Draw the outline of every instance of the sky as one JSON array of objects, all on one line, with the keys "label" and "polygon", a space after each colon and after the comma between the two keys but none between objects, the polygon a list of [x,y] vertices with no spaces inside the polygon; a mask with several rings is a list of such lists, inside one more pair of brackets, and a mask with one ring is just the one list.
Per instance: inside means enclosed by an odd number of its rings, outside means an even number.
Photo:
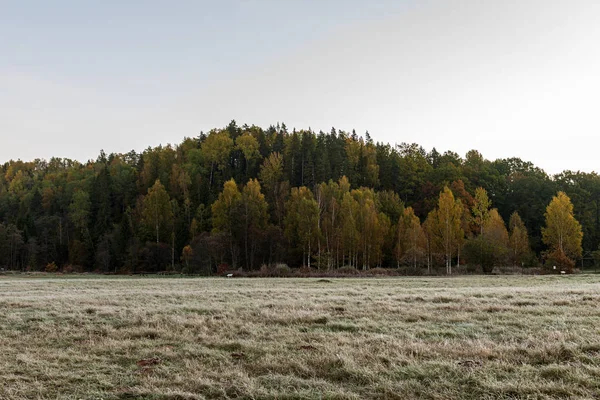
[{"label": "sky", "polygon": [[101,149],[110,152],[142,151],[149,146],[174,143],[235,121],[265,127],[282,121],[290,128],[330,131],[331,127],[361,134],[368,130],[373,140],[390,143],[416,142],[428,150],[453,151],[463,156],[473,148],[489,159],[518,157],[531,162],[552,174],[565,170],[600,171],[597,147],[600,142],[600,2],[583,0],[302,0],[119,0],[90,1],[74,0],[0,0],[0,160],[63,157],[84,161],[96,158]]}]

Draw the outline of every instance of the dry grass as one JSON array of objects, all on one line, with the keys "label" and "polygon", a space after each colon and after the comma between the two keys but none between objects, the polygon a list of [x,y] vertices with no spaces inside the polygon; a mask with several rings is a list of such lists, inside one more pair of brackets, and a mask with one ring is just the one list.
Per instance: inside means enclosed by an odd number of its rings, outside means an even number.
[{"label": "dry grass", "polygon": [[0,277],[0,399],[199,399],[207,398],[298,399],[426,398],[431,399],[599,398],[600,394],[600,276],[584,276],[342,279],[31,279]]}]

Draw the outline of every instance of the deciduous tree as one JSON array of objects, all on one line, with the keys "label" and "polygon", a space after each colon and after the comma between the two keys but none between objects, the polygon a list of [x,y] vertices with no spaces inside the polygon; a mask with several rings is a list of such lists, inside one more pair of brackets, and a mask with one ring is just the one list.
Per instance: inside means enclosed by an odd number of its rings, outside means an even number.
[{"label": "deciduous tree", "polygon": [[510,235],[509,236],[510,261],[517,266],[522,266],[528,254],[531,252],[527,230],[517,211],[512,213],[509,222]]},{"label": "deciduous tree", "polygon": [[237,251],[236,238],[239,230],[240,210],[240,206],[242,201],[242,197],[235,180],[231,179],[224,184],[223,190],[219,195],[218,199],[212,204],[213,227],[213,231],[217,233],[225,233],[229,242],[229,249],[231,257],[231,261],[234,268],[237,266]]},{"label": "deciduous tree", "polygon": [[473,219],[474,223],[476,226],[479,234],[482,235],[484,232],[484,228],[490,216],[490,212],[491,202],[488,197],[487,192],[483,187],[479,187],[475,189],[474,204],[472,210],[474,218]]},{"label": "deciduous tree", "polygon": [[310,268],[315,245],[320,236],[319,225],[319,208],[312,192],[307,188],[303,186],[298,188],[292,188],[290,198],[286,204],[285,233],[288,239],[292,243],[297,243],[298,247],[302,249],[303,253],[303,264],[306,256],[306,265]]},{"label": "deciduous tree", "polygon": [[257,179],[251,179],[243,189],[241,202],[242,210],[241,214],[243,223],[244,235],[244,244],[246,268],[249,269],[254,266],[254,258],[260,238],[264,234],[268,221],[267,210],[268,206],[264,196],[261,192],[261,187]]},{"label": "deciduous tree", "polygon": [[142,204],[142,224],[148,232],[154,231],[157,243],[161,242],[161,236],[163,240],[169,238],[172,230],[171,226],[173,222],[173,212],[170,197],[160,180],[156,180],[153,186],[149,189],[147,194],[144,198]]},{"label": "deciduous tree", "polygon": [[426,243],[426,237],[418,217],[414,213],[413,207],[406,207],[398,222],[397,231],[396,258],[398,265],[403,262],[407,262],[411,264],[413,268],[417,268],[418,262],[425,253]]},{"label": "deciduous tree", "polygon": [[233,148],[234,143],[227,130],[223,130],[219,131],[214,131],[209,134],[204,141],[201,148],[203,153],[205,162],[210,166],[210,178],[209,183],[212,185],[215,167],[221,169],[228,163],[230,154]]},{"label": "deciduous tree", "polygon": [[543,241],[549,248],[550,254],[558,258],[565,256],[572,261],[582,255],[582,242],[583,236],[581,224],[575,218],[573,212],[573,206],[568,196],[563,192],[558,192],[547,207],[545,215],[546,222],[546,226],[542,228],[542,235]]},{"label": "deciduous tree", "polygon": [[464,237],[464,233],[461,227],[461,218],[463,211],[463,207],[461,203],[455,199],[449,188],[445,187],[443,191],[440,193],[437,210],[429,216],[432,218],[430,230],[432,237],[437,247],[443,250],[445,261],[447,274],[452,274],[452,257],[457,251],[460,244]]}]

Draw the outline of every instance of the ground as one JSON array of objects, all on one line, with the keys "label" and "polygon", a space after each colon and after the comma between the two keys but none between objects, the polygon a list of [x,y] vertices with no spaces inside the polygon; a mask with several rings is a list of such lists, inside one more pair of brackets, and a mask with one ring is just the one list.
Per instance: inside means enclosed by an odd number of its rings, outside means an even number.
[{"label": "ground", "polygon": [[567,276],[463,277],[355,279],[310,279],[56,278],[0,277],[0,399],[192,399],[215,398],[278,399],[399,399],[600,398],[600,275]]}]

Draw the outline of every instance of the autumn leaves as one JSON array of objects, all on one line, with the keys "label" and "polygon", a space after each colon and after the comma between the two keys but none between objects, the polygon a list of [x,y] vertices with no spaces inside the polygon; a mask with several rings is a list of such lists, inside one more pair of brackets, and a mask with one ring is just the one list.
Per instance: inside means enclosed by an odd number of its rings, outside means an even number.
[{"label": "autumn leaves", "polygon": [[542,228],[542,237],[543,241],[549,248],[546,257],[550,264],[559,266],[563,269],[570,270],[574,268],[574,259],[582,256],[582,244],[583,234],[581,224],[574,218],[573,211],[573,206],[568,196],[563,192],[559,192],[552,200],[548,206],[545,213],[546,223],[546,227]]},{"label": "autumn leaves", "polygon": [[[492,204],[483,188],[476,189],[472,207],[466,209],[460,199],[455,199],[453,192],[447,186],[440,194],[437,208],[430,212],[422,227],[418,227],[418,218],[410,216],[412,209],[407,208],[398,226],[398,249],[409,249],[413,257],[413,265],[417,264],[417,254],[426,254],[428,269],[435,263],[436,259],[444,262],[447,274],[452,274],[452,261],[460,265],[461,251],[465,262],[481,266],[484,273],[492,272],[494,266],[510,264],[520,266],[532,258],[527,231],[518,213],[514,212],[511,216],[509,223],[510,233],[506,228],[504,221],[496,209],[491,208]],[[583,235],[581,226],[574,217],[572,205],[568,196],[563,192],[559,192],[548,205],[545,216],[547,225],[542,230],[544,243],[550,248],[543,255],[547,264],[557,265],[568,270],[574,268],[574,259],[581,256]],[[406,254],[406,250],[397,250],[398,260]]]},{"label": "autumn leaves", "polygon": [[[452,274],[453,265],[467,264],[480,267],[484,273],[490,273],[495,266],[511,265],[522,266],[534,259],[526,228],[518,213],[514,212],[510,217],[508,230],[497,209],[493,208],[486,190],[480,187],[476,189],[474,198],[454,188],[463,198],[459,198],[446,186],[440,194],[436,206],[422,223],[411,207],[405,207],[396,193],[383,191],[379,192],[363,187],[352,190],[346,177],[318,185],[314,192],[304,186],[292,188],[276,186],[277,176],[282,171],[278,156],[276,152],[263,166],[261,177],[271,200],[270,205],[258,180],[252,179],[240,188],[233,179],[226,182],[221,193],[211,207],[213,232],[222,241],[233,267],[255,268],[260,247],[265,247],[265,231],[269,231],[269,207],[283,224],[282,232],[289,245],[302,259],[302,265],[324,269],[338,268],[345,266],[363,269],[386,265],[390,261],[416,269],[427,265],[428,272],[440,265],[444,265],[446,274]],[[582,230],[573,215],[573,206],[566,194],[560,191],[547,208],[543,239],[549,250],[543,254],[548,263],[569,270],[574,267],[574,259],[581,256]],[[157,181],[142,201],[142,222],[148,231],[155,233],[157,243],[171,236],[173,208],[165,188]],[[281,190],[289,190],[288,195],[282,196]]]}]

